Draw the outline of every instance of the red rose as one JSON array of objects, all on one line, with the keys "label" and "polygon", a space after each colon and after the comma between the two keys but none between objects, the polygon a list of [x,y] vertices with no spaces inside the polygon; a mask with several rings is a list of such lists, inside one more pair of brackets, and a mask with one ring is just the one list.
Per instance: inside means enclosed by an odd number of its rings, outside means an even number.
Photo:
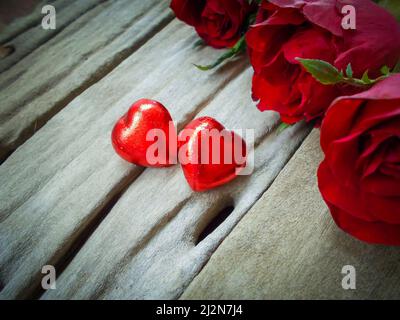
[{"label": "red rose", "polygon": [[[340,70],[344,70],[350,62],[355,76],[360,78],[367,69],[371,77],[380,76],[380,68],[385,65],[393,67],[400,55],[400,28],[394,17],[370,0],[272,0],[262,2],[255,25],[251,26],[246,36],[251,61],[254,71],[252,92],[254,100],[259,100],[258,106],[260,110],[274,110],[280,112],[283,122],[294,123],[304,118],[310,120],[317,118],[321,119],[324,113],[334,98],[340,95],[354,93],[354,88],[322,85],[303,69],[295,58],[322,59],[334,65]],[[356,12],[356,30],[344,30],[341,26],[342,19],[341,8],[347,4],[354,5]]]},{"label": "red rose", "polygon": [[194,27],[199,35],[207,44],[216,48],[231,47],[238,41],[242,34],[246,25],[249,15],[258,8],[255,1],[250,5],[248,0],[172,0],[171,7],[179,19]]},{"label": "red rose", "polygon": [[328,205],[335,221],[339,227],[361,240],[373,243],[379,243],[391,245],[400,245],[400,73],[390,77],[377,84],[368,91],[352,96],[338,98],[328,110],[321,127],[321,145],[326,157],[318,169],[318,176],[319,188],[325,201]]}]

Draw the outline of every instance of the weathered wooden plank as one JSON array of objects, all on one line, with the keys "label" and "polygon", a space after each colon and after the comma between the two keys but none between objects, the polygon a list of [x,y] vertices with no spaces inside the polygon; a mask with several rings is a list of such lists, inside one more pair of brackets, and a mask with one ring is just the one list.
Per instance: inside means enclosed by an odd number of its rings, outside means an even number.
[{"label": "weathered wooden plank", "polygon": [[[0,41],[4,45],[9,45],[14,48],[14,52],[10,55],[0,60],[0,72],[7,70],[31,52],[63,30],[67,26],[86,12],[105,0],[88,0],[72,1],[70,0],[62,2],[62,1],[52,3],[56,10],[56,29],[44,30],[41,25],[41,18],[45,15],[41,14],[41,6],[48,3],[43,3],[35,8],[35,12],[29,16],[34,20],[21,18],[25,24],[18,24],[23,28],[27,23],[31,24],[36,23],[23,32],[6,41]],[[10,32],[5,31],[6,34]],[[4,35],[3,38],[7,39]]]},{"label": "weathered wooden plank", "polygon": [[[179,167],[162,170],[146,170],[127,190],[96,231],[57,280],[58,289],[45,292],[44,299],[58,298],[79,299],[95,298],[106,299],[145,299],[152,298],[171,299],[179,297],[183,290],[198,272],[222,240],[261,195],[273,180],[300,143],[308,131],[303,124],[278,135],[275,130],[279,121],[277,114],[272,112],[260,113],[254,106],[250,97],[252,71],[250,67],[228,85],[202,109],[198,116],[213,116],[230,128],[255,130],[256,149],[255,154],[255,172],[250,176],[244,176],[225,186],[205,193],[196,193],[190,190]],[[231,206],[235,209],[210,235],[198,243],[199,236],[205,228],[222,210]],[[174,113],[176,119],[181,122],[178,109]],[[156,95],[163,100],[167,97]]]},{"label": "weathered wooden plank", "polygon": [[0,159],[16,148],[28,138],[50,118],[76,96],[105,75],[139,47],[150,37],[173,18],[172,12],[168,8],[169,1],[165,0],[159,1],[122,0],[114,1],[110,0],[97,6],[76,20],[61,32],[25,58],[12,68],[0,75]]},{"label": "weathered wooden plank", "polygon": [[[42,20],[43,16],[41,12],[41,8],[46,4],[50,4],[54,6],[59,9],[63,9],[67,5],[73,1],[69,0],[50,0],[48,1],[44,0],[36,1],[35,7],[27,14],[14,19],[9,22],[10,18],[5,18],[1,19],[0,24],[1,31],[0,34],[0,43],[4,44],[10,41],[27,30],[38,24]],[[8,16],[8,13],[4,15]]]},{"label": "weathered wooden plank", "polygon": [[[400,269],[399,248],[365,244],[349,236],[336,227],[318,191],[316,180],[316,169],[322,157],[319,144],[319,133],[316,129],[306,140],[272,185],[224,241],[201,272],[189,286],[182,296],[183,299],[351,299],[400,299]],[[344,290],[341,284],[344,276],[341,272],[344,265],[353,265],[356,269],[356,290]]]},{"label": "weathered wooden plank", "polygon": [[121,160],[114,152],[110,143],[110,133],[114,123],[127,109],[132,102],[143,97],[158,98],[169,107],[175,120],[184,123],[190,120],[196,112],[209,102],[215,94],[239,73],[243,71],[246,61],[242,60],[211,73],[198,72],[191,63],[215,59],[221,53],[211,48],[192,48],[198,38],[192,29],[177,21],[173,21],[103,79],[79,95],[15,152],[0,166],[0,201],[1,205],[0,220],[0,282],[3,289],[0,293],[1,298],[21,298],[29,296],[40,286],[42,265],[48,264],[59,265],[69,251],[74,247],[86,230],[104,214],[103,209],[143,170]]}]

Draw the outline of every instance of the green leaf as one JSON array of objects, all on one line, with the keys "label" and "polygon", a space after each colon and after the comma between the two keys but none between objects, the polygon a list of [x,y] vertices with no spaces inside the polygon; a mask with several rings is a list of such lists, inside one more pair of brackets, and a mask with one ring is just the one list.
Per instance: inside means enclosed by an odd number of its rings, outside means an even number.
[{"label": "green leaf", "polygon": [[388,75],[390,74],[390,70],[388,66],[384,65],[386,66],[383,66],[380,70],[383,75]]},{"label": "green leaf", "polygon": [[325,61],[316,59],[308,59],[296,58],[311,75],[322,84],[329,85],[337,84],[343,80],[343,76],[336,67]]},{"label": "green leaf", "polygon": [[211,64],[207,65],[203,65],[193,64],[197,68],[202,71],[207,71],[212,69],[219,65],[226,60],[237,55],[243,51],[244,51],[246,47],[245,36],[242,36],[233,47],[223,53],[216,61]]},{"label": "green leaf", "polygon": [[215,67],[216,66],[218,65],[216,63],[208,65],[201,65],[193,63],[194,66],[198,69],[202,71],[207,71]]},{"label": "green leaf", "polygon": [[255,13],[250,14],[247,18],[246,23],[246,29],[248,29],[251,25],[255,23],[257,15],[256,11]]},{"label": "green leaf", "polygon": [[392,71],[392,73],[400,73],[400,60],[399,60]]},{"label": "green leaf", "polygon": [[207,71],[212,69],[219,65],[227,59],[228,59],[237,54],[231,49],[232,50],[227,51],[217,59],[214,63],[207,65],[202,65],[194,64],[195,67],[202,71]]},{"label": "green leaf", "polygon": [[366,70],[362,76],[361,81],[366,84],[371,84],[371,80],[369,78],[368,74],[368,70]]},{"label": "green leaf", "polygon": [[347,66],[346,71],[346,76],[349,78],[353,78],[353,71],[351,65],[351,64],[350,62]]},{"label": "green leaf", "polygon": [[205,44],[204,40],[200,38],[201,39],[199,39],[194,43],[193,47],[197,47],[205,45]]},{"label": "green leaf", "polygon": [[289,124],[283,122],[281,123],[280,124],[277,129],[277,133],[279,134],[285,130],[286,129],[292,126],[293,125]]},{"label": "green leaf", "polygon": [[236,53],[238,53],[245,50],[246,48],[245,36],[242,36],[232,48],[235,52]]},{"label": "green leaf", "polygon": [[388,77],[393,73],[400,72],[400,61],[397,63],[392,72],[391,72],[389,67],[385,65],[380,70],[382,75],[374,79],[370,79],[368,73],[368,69],[364,72],[361,79],[353,77],[353,71],[350,62],[347,66],[344,74],[343,70],[339,70],[329,63],[323,60],[309,59],[296,58],[311,75],[320,82],[325,85],[334,85],[340,83],[359,87],[363,87],[372,85]]}]

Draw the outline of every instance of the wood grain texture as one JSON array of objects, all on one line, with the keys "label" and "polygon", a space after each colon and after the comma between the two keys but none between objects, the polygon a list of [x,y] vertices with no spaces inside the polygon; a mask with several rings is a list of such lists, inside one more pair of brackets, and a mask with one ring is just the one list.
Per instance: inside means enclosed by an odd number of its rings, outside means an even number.
[{"label": "wood grain texture", "polygon": [[128,108],[133,101],[145,97],[157,98],[168,106],[174,119],[181,124],[188,122],[194,115],[211,101],[214,95],[245,69],[247,62],[242,60],[226,65],[218,71],[207,73],[199,72],[191,63],[215,59],[221,53],[211,48],[192,48],[198,38],[192,29],[174,20],[164,29],[100,81],[78,96],[6,160],[0,167],[0,201],[1,205],[0,220],[0,284],[3,289],[0,293],[1,298],[22,298],[31,296],[40,285],[42,266],[46,264],[61,265],[66,256],[86,232],[104,211],[112,199],[118,196],[144,170],[127,163],[118,158],[111,147],[110,133],[114,123]]},{"label": "wood grain texture", "polygon": [[[43,15],[41,12],[41,8],[46,4],[50,4],[54,6],[59,9],[62,9],[73,1],[70,0],[39,0],[41,1],[36,1],[36,5],[32,8],[30,4],[24,6],[23,12],[21,14],[21,10],[17,10],[18,12],[14,14],[10,17],[9,11],[2,12],[0,15],[0,42],[2,45],[7,43],[19,35],[37,25],[42,21]],[[8,6],[8,4],[4,4],[3,6]],[[13,4],[14,8],[17,4]],[[29,9],[30,13],[26,13]]]},{"label": "wood grain texture", "polygon": [[[365,244],[346,234],[335,225],[318,191],[316,179],[316,170],[322,156],[319,144],[319,131],[314,130],[279,175],[275,181],[220,246],[207,264],[182,295],[181,299],[396,299],[400,298],[400,248]],[[341,272],[344,265],[353,265],[356,269],[356,290],[343,290],[341,283],[344,276]]]},{"label": "wood grain texture", "polygon": [[133,0],[110,0],[98,5],[81,16],[50,40],[27,56],[12,68],[0,74],[0,98],[2,102],[0,106],[0,159],[5,157],[31,136],[50,118],[65,106],[71,100],[115,68],[118,64],[135,51],[173,18],[172,12],[168,8],[169,0],[151,0],[147,1]]},{"label": "wood grain texture", "polygon": [[[41,10],[44,5],[49,3],[42,3],[35,8],[33,13],[26,17],[20,19],[25,22],[20,24],[19,23],[22,32],[16,35],[7,41],[2,41],[4,45],[12,46],[15,51],[10,55],[0,60],[0,72],[9,69],[23,58],[50,39],[62,31],[66,27],[86,12],[93,8],[98,4],[106,0],[69,0],[67,1],[57,1],[50,4],[56,8],[56,29],[44,30],[41,25],[42,18],[46,15],[41,13]],[[5,34],[9,33],[9,31],[5,29]],[[28,17],[32,17],[32,19],[28,19]],[[8,29],[12,29],[11,25]]]},{"label": "wood grain texture", "polygon": [[[197,116],[213,116],[230,129],[253,129],[255,133],[256,148],[255,169],[252,175],[240,177],[232,183],[208,192],[198,193],[191,191],[186,182],[180,166],[162,170],[148,169],[129,187],[92,236],[57,280],[58,289],[49,291],[44,294],[43,299],[174,299],[180,296],[184,289],[206,262],[218,245],[268,187],[308,132],[307,128],[302,124],[278,135],[275,130],[279,121],[277,114],[272,112],[260,113],[254,106],[249,95],[251,83],[252,70],[248,68],[207,103]],[[225,208],[234,206],[233,212],[210,234],[197,244],[199,236],[209,223]],[[181,123],[180,112],[174,112],[175,118]],[[157,94],[156,98],[167,99]]]}]

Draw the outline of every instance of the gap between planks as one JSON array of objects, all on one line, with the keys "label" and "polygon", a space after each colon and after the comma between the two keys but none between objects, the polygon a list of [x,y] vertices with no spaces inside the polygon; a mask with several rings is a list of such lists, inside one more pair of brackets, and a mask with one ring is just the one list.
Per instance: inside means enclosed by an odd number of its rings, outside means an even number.
[{"label": "gap between planks", "polygon": [[66,6],[72,1],[68,0],[51,0],[47,1],[43,0],[38,2],[33,10],[30,14],[24,15],[16,18],[5,26],[2,28],[0,35],[0,42],[2,45],[7,43],[33,27],[39,24],[43,18],[43,14],[41,13],[41,9],[44,5],[49,4],[54,6],[59,9],[62,9]]},{"label": "gap between planks", "polygon": [[[94,217],[86,225],[82,226],[82,230],[78,232],[72,240],[70,247],[65,254],[51,263],[57,269],[57,278],[61,276],[63,272],[79,251],[85,244],[90,237],[116,204],[126,191],[147,168],[140,168],[136,171],[118,186],[114,189],[110,191],[110,199],[104,201],[104,204],[88,215]],[[209,96],[198,104],[183,122],[179,123],[177,129],[179,130],[192,120],[209,104],[213,97]],[[146,237],[148,243],[153,235],[154,235],[166,225],[174,216],[173,212],[178,213],[182,205],[172,212],[170,217],[159,222]],[[25,299],[39,299],[45,292],[39,283],[28,290],[29,294],[22,297]],[[234,71],[231,76],[227,78],[217,87],[214,95],[218,95],[229,82],[243,72],[245,68],[240,68]],[[220,67],[219,72],[223,72],[232,65],[233,61],[231,61]],[[137,245],[138,249],[140,249],[140,245]],[[240,64],[244,65],[242,60]],[[42,277],[40,273],[37,276]]]},{"label": "gap between planks", "polygon": [[[153,80],[151,78],[147,79],[144,75],[144,80],[148,80],[142,85],[135,82],[135,75],[124,75],[125,68],[130,66],[125,64],[107,76],[107,80],[109,81],[108,86],[104,84],[104,80],[101,81],[101,85],[96,84],[95,88],[89,89],[90,93],[96,93],[95,91],[100,88],[103,92],[105,90],[104,97],[102,95],[102,100],[96,101],[96,96],[94,95],[89,97],[89,93],[84,94],[84,97],[80,97],[74,101],[72,103],[71,107],[53,120],[49,122],[49,125],[44,128],[44,132],[49,132],[59,124],[61,123],[66,126],[63,128],[69,130],[73,129],[69,127],[67,120],[62,120],[69,114],[74,115],[74,109],[79,108],[82,112],[86,109],[79,105],[86,101],[89,104],[84,107],[90,108],[90,104],[100,103],[99,108],[97,108],[101,110],[105,109],[110,108],[110,104],[115,104],[113,108],[118,110],[114,110],[115,115],[111,113],[108,115],[109,119],[113,119],[120,111],[126,109],[127,102],[132,101],[132,97],[137,96],[133,92],[126,96],[126,98],[122,99],[121,96],[125,94],[126,95],[129,90],[133,90],[133,88],[123,90],[114,85],[114,90],[113,87],[113,81],[117,81],[120,76],[124,76],[124,79],[134,79],[133,83],[136,85],[135,90],[141,93],[141,96],[145,92],[149,93],[156,98],[163,98],[160,100],[168,102],[173,106],[172,110],[176,116],[180,115],[181,119],[179,123],[189,120],[193,116],[196,111],[186,109],[190,109],[193,105],[199,105],[208,106],[208,101],[212,102],[211,100],[215,95],[214,91],[219,85],[219,89],[223,87],[239,74],[241,74],[241,71],[238,71],[238,66],[236,65],[232,73],[232,65],[228,64],[229,65],[224,66],[223,71],[219,72],[215,72],[215,74],[206,74],[195,73],[196,79],[191,79],[189,80],[188,76],[193,76],[192,69],[188,72],[189,69],[185,67],[181,67],[184,61],[184,65],[195,58],[195,59],[199,59],[199,57],[206,57],[206,59],[212,59],[220,53],[206,49],[202,49],[208,52],[209,56],[200,54],[200,52],[195,52],[194,50],[190,50],[188,45],[191,45],[192,40],[196,38],[191,30],[190,37],[187,36],[188,33],[183,36],[183,34],[179,35],[180,31],[176,22],[173,23],[175,29],[172,30],[179,33],[171,37],[170,48],[166,48],[166,53],[171,52],[173,56],[165,58],[163,69],[159,69],[163,72],[156,72],[152,69],[148,69],[154,73]],[[21,149],[14,158],[19,157],[25,153],[30,154],[29,147],[35,146],[35,143],[39,143],[41,138],[44,134],[40,131]],[[160,76],[165,77],[164,82],[169,84],[170,88],[166,87],[162,88],[160,83],[153,83],[157,86],[154,89],[149,87],[150,82],[160,78]],[[96,152],[101,157],[103,156],[110,157],[109,161],[113,161],[115,159],[109,153],[109,149],[107,145],[106,151],[103,155],[101,149]],[[146,59],[148,64],[150,60],[151,61],[149,66],[144,65],[145,70],[141,71],[143,74],[150,73],[147,69],[154,64],[157,60]],[[198,89],[195,93],[201,94],[202,91],[207,94],[201,97],[199,102],[199,98],[194,95],[193,89],[193,85],[197,85]],[[111,85],[111,91],[113,95],[117,95],[117,97],[108,99],[106,95],[108,91],[107,90]],[[52,257],[56,257],[58,259],[57,253],[63,250],[68,249],[60,246],[57,251],[53,253]],[[39,211],[35,215],[41,215],[44,220],[49,213]],[[74,159],[75,165],[82,166],[81,161],[83,159]],[[59,214],[65,213],[65,210],[62,205],[60,208],[55,208],[60,211]],[[231,101],[229,98],[229,101],[225,101],[226,106],[223,108],[229,108],[229,104],[236,101]],[[129,62],[134,63],[136,58],[134,54],[132,57],[129,57]],[[215,113],[217,110],[222,109],[220,105],[214,106],[213,109]],[[140,72],[140,70],[135,68],[127,69],[131,72]],[[104,121],[96,124],[95,122],[94,126],[101,125],[100,128],[104,128]],[[86,219],[92,215],[94,211],[86,212]],[[149,54],[149,47],[145,50],[140,50],[145,54]],[[30,264],[35,263],[32,270],[37,270],[34,267],[38,261],[30,261],[29,260]],[[181,88],[177,97],[175,92],[177,88]],[[204,246],[208,241],[203,241],[200,246]],[[244,94],[247,98],[248,91],[247,87]],[[161,39],[169,37],[165,33]],[[160,37],[156,37],[158,38],[152,42],[160,41]],[[231,186],[227,186],[227,188],[222,190],[230,190]],[[248,79],[245,79],[244,83],[249,84]],[[81,125],[78,123],[73,124],[75,127]],[[46,262],[53,260],[51,257],[45,261]],[[260,113],[260,118],[265,117],[266,114],[262,115]],[[10,167],[10,161],[7,162],[7,167]],[[171,25],[168,29],[168,32],[171,32]],[[185,27],[180,27],[184,30],[189,30]],[[224,120],[233,120],[233,118],[227,118]],[[53,157],[57,157],[55,154],[49,154]],[[75,234],[73,234],[71,239],[75,239]],[[38,150],[32,153],[34,154],[41,151]],[[94,231],[95,234],[99,228],[96,228]],[[274,119],[270,119],[267,123],[269,123]],[[85,137],[79,137],[82,141]],[[42,144],[47,148],[48,144]],[[18,218],[19,216],[24,212],[19,212]],[[291,137],[297,139],[301,139],[298,137]],[[46,222],[52,224],[51,220]],[[64,272],[59,276],[63,277]],[[178,50],[178,53],[174,52],[174,50]],[[108,220],[108,215],[104,218]],[[86,247],[86,243],[92,239],[90,239],[84,244]],[[36,203],[33,199],[32,204]],[[102,116],[101,114],[97,114],[97,116]],[[101,222],[100,227],[104,224]],[[97,96],[101,93],[97,92]],[[107,120],[107,128],[108,124],[109,120]],[[95,142],[91,141],[90,143],[92,144]],[[111,191],[115,190],[115,186]],[[55,219],[63,217],[55,217]],[[171,62],[174,65],[170,66]],[[118,105],[115,100],[118,100]],[[188,67],[193,68],[191,65]],[[111,210],[114,211],[115,207]],[[182,46],[186,44],[186,47]],[[252,105],[251,108],[255,108]],[[106,111],[102,111],[103,114]],[[286,137],[286,134],[282,135]],[[60,149],[59,152],[63,152]],[[237,186],[239,184],[233,184]],[[37,197],[40,199],[43,197]],[[55,224],[58,221],[54,221]],[[163,226],[167,228],[167,225]],[[16,281],[19,282],[18,278]],[[277,122],[272,122],[275,124]],[[88,154],[86,152],[86,157]],[[119,180],[117,184],[121,181]],[[70,190],[71,192],[75,190]],[[177,219],[175,217],[173,220]],[[65,238],[63,243],[65,243]],[[165,43],[162,45],[165,46]],[[117,71],[118,73],[118,78],[117,75]],[[257,119],[254,121],[257,122]],[[37,191],[41,192],[42,190]],[[220,189],[219,192],[222,192]],[[61,255],[64,257],[64,254]],[[7,283],[4,284],[7,286]],[[178,66],[178,70],[176,70]],[[143,78],[139,78],[142,80]],[[231,110],[232,112],[235,110]],[[46,185],[47,183],[45,179]],[[33,281],[36,282],[37,280]]]},{"label": "gap between planks", "polygon": [[[87,241],[121,197],[127,189],[145,169],[139,170],[126,178],[114,189],[110,191],[110,196],[105,198],[104,205],[100,206],[94,210],[93,214],[89,215],[94,217],[84,225],[82,225],[81,230],[77,232],[76,237],[71,239],[69,247],[63,256],[51,263],[57,271],[57,277],[59,277],[81,248]],[[45,291],[40,284],[27,289],[31,293],[24,292],[23,298],[28,299],[34,299],[38,301]]]},{"label": "gap between planks", "polygon": [[[231,76],[224,78],[223,76],[219,85],[220,88],[224,86],[229,82],[232,77],[235,77],[238,72],[237,69],[235,73],[234,71]],[[196,109],[198,110],[200,109],[207,103],[204,101],[204,99],[199,102],[200,107]],[[189,120],[190,116],[193,115],[194,112],[192,111],[188,113],[186,118]],[[203,97],[206,99],[210,99],[211,94],[210,92],[210,95]],[[225,69],[228,67],[224,67],[225,71],[229,71]],[[218,87],[219,86],[215,86],[216,90]],[[89,217],[91,214],[92,213],[88,213]],[[190,68],[192,68],[191,65]],[[53,259],[48,259],[51,260]],[[214,80],[213,82],[215,82]]]},{"label": "gap between planks", "polygon": [[[181,222],[189,212],[185,212],[196,203],[198,198],[203,198],[212,208],[206,208],[204,213],[200,213],[199,219],[182,227],[191,229],[191,231],[186,235],[194,238],[184,240],[191,242],[197,242],[196,238],[219,211],[233,200],[236,206],[233,214],[229,217],[211,234],[195,246],[193,250],[203,252],[196,258],[201,260],[199,265],[192,266],[192,271],[185,278],[194,276],[197,272],[197,267],[201,267],[202,256],[212,254],[217,246],[236,224],[236,218],[246,214],[248,210],[254,203],[268,187],[275,176],[281,169],[287,161],[286,153],[283,149],[288,148],[288,158],[292,155],[305,136],[306,131],[302,131],[297,125],[298,133],[297,138],[293,132],[296,128],[287,131],[275,141],[273,128],[276,128],[277,122],[275,121],[270,129],[262,132],[258,138],[260,148],[273,148],[271,149],[279,148],[283,161],[280,160],[276,170],[261,168],[268,164],[268,157],[258,165],[258,169],[250,179],[255,179],[258,186],[254,189],[247,190],[249,187],[242,183],[245,181],[239,179],[232,183],[208,193],[201,194],[189,193],[188,198],[184,198],[180,203],[182,208],[179,212],[172,207],[159,217],[164,222],[160,224],[160,220],[155,220],[153,226],[136,241],[124,240],[129,242],[129,247],[121,259],[109,258],[115,261],[114,265],[107,270],[103,270],[98,264],[96,268],[102,270],[103,276],[101,280],[94,278],[86,279],[90,284],[94,281],[99,283],[99,288],[94,290],[85,291],[84,289],[72,295],[67,292],[70,288],[69,284],[76,288],[77,283],[70,283],[68,279],[73,274],[78,277],[80,285],[83,285],[85,278],[81,279],[79,275],[86,274],[90,267],[84,271],[79,269],[79,263],[86,263],[86,258],[81,259],[90,253],[101,252],[102,249],[109,253],[111,250],[104,248],[96,248],[96,244],[100,240],[106,243],[109,235],[105,231],[113,233],[119,228],[121,223],[125,223],[129,220],[123,219],[124,210],[120,208],[133,200],[137,189],[141,190],[143,184],[146,184],[148,189],[153,183],[158,184],[165,179],[170,180],[174,180],[180,176],[179,169],[175,168],[176,175],[172,178],[167,178],[161,179],[158,183],[151,180],[150,172],[145,173],[129,189],[122,199],[119,201],[118,206],[114,207],[111,214],[103,224],[96,230],[94,235],[81,251],[73,262],[67,269],[65,274],[60,275],[59,283],[66,291],[53,294],[48,292],[41,298],[49,299],[60,298],[60,297],[93,299],[94,298],[147,298],[146,293],[142,293],[146,296],[140,296],[139,289],[127,289],[131,286],[125,280],[135,281],[129,276],[129,272],[136,272],[140,273],[138,266],[129,268],[130,262],[140,260],[143,255],[146,256],[149,248],[154,247],[155,239],[167,236],[168,241],[175,241],[174,238],[182,236],[177,234],[168,234],[169,230],[173,229],[178,226],[182,228]],[[112,288],[119,285],[115,283],[117,273],[126,273],[119,283],[124,283],[124,290],[128,290],[134,296],[118,296],[122,293],[112,293]],[[200,115],[218,113],[224,112],[220,107],[221,96],[216,96],[212,103],[212,109],[209,105]],[[175,291],[166,297],[162,295],[162,298],[175,298],[179,296],[183,289],[166,287],[164,290]],[[163,254],[172,255],[172,252],[168,253],[157,250],[157,258],[151,262],[155,265],[160,263],[159,259],[164,259]],[[150,214],[151,209],[142,211],[138,208],[129,208],[139,214],[134,217],[140,220],[140,212],[144,215]],[[259,170],[264,171],[269,178],[270,175],[272,179],[267,178],[264,184],[258,178],[260,174]],[[247,197],[236,193],[246,193],[244,191],[252,193],[251,200],[242,200]],[[246,72],[245,77],[242,74],[240,84],[248,83],[248,72]],[[224,99],[231,97],[232,89],[227,92],[223,91]],[[280,144],[280,142],[285,142],[289,144],[289,140],[292,144],[291,148]],[[180,279],[177,285],[185,288],[186,284]],[[162,197],[157,197],[157,203],[164,203]],[[179,184],[185,193],[187,188],[179,182]],[[129,233],[136,233],[133,225]],[[168,279],[168,274],[163,276],[174,283],[173,278]],[[155,234],[152,233],[155,227],[159,231]],[[166,216],[170,217],[172,211],[174,216],[165,220]],[[150,295],[157,295],[157,292],[149,292]],[[244,110],[239,108],[238,112],[242,114]],[[235,88],[238,84],[238,80],[235,80]],[[158,171],[153,174],[159,173],[163,175],[162,171]],[[273,151],[271,157],[277,155]],[[113,219],[115,226],[109,221]],[[264,117],[269,113],[267,113],[259,116]],[[158,270],[159,276],[163,271]],[[227,114],[225,114],[225,120],[227,120]],[[165,240],[159,240],[162,244]],[[126,244],[120,243],[121,247]],[[206,248],[207,253],[202,250]],[[259,112],[253,109],[254,113]],[[269,166],[274,166],[270,162]],[[155,181],[159,178],[154,177]]]},{"label": "gap between planks", "polygon": [[[223,242],[207,264],[186,289],[181,298],[186,299],[374,299],[393,299],[400,296],[400,274],[399,247],[369,244],[352,237],[339,228],[334,222],[328,208],[319,193],[316,172],[317,168],[324,156],[319,145],[320,129],[314,129],[294,155],[270,187]],[[357,290],[344,290],[341,285],[343,278],[342,267],[349,264],[356,268],[357,278]]]},{"label": "gap between planks", "polygon": [[[128,57],[135,52],[152,38],[173,20],[172,12],[167,12],[153,20],[158,21],[156,25],[149,24],[149,29],[142,34],[139,33],[138,38],[129,46],[119,45],[112,54],[112,56],[104,56],[97,59],[103,59],[96,70],[91,72],[78,83],[71,86],[69,91],[61,94],[58,92],[54,101],[50,101],[50,106],[45,108],[36,115],[31,115],[32,119],[28,119],[26,123],[14,121],[6,130],[1,133],[0,138],[1,143],[0,158],[0,164],[4,162],[18,147],[28,139],[50,119],[67,105],[71,101],[76,97],[110,73]],[[80,67],[80,62],[79,60],[74,68],[70,68],[62,74],[55,74],[56,79],[42,84],[42,88],[38,87],[33,91],[35,94],[33,103],[42,100],[42,104],[47,103],[46,94],[47,96],[52,89],[60,91],[58,88],[63,86],[62,82],[66,81],[71,82],[76,81],[73,74],[86,69]],[[44,46],[54,47],[58,38],[63,39],[79,20],[78,19],[64,29],[52,38],[51,43],[47,42]],[[118,37],[122,36],[130,27],[134,26],[134,21],[141,21],[145,13],[142,13],[134,18],[136,19],[125,25],[123,30],[119,33]],[[7,78],[13,82],[18,78],[11,78],[14,69],[18,68],[17,65],[8,71],[6,78],[3,78],[2,83]],[[24,101],[19,101],[17,104],[18,108],[25,108],[30,102],[27,97]],[[95,10],[97,10],[99,5],[104,5],[105,0],[100,0],[99,4],[88,11],[81,18]],[[167,2],[165,1],[154,7],[154,13],[157,13],[158,7],[163,9]],[[88,52],[84,60],[95,54],[99,51],[106,48],[96,48],[96,52]],[[28,61],[36,50],[22,60]],[[2,90],[12,90],[12,83]],[[98,12],[95,17],[84,23],[88,24],[102,12]],[[9,120],[2,121],[10,121],[19,114],[13,114]],[[74,37],[75,31],[68,36]],[[20,72],[17,72],[18,77],[22,76]],[[20,112],[14,109],[12,112]],[[16,129],[18,133],[12,132]],[[11,138],[7,137],[11,134]]]},{"label": "gap between planks", "polygon": [[[14,48],[14,52],[0,60],[0,74],[11,68],[21,60],[35,50],[53,38],[81,16],[85,14],[97,6],[109,0],[85,0],[83,1],[70,1],[66,3],[63,1],[57,1],[53,3],[49,3],[55,7],[57,19],[56,29],[52,30],[43,30],[41,26],[41,21],[44,16],[41,12],[41,7],[48,3],[42,2],[38,4],[34,9],[34,12],[30,15],[35,17],[15,33],[10,35],[1,42],[1,45],[10,46]],[[29,19],[29,17],[23,17],[19,20],[24,20]]]},{"label": "gap between planks", "polygon": [[[294,149],[287,159],[282,167],[275,177],[274,177],[260,194],[256,198],[252,205],[248,210],[247,213],[240,217],[235,223],[230,232],[226,234],[225,238],[221,240],[215,248],[211,255],[206,259],[197,272],[196,272],[191,280],[176,299],[181,300],[186,292],[185,290],[196,280],[198,275],[203,273],[202,272],[207,266],[210,260],[224,242],[230,235],[234,230],[234,229],[243,219],[257,204],[265,195],[276,180],[284,170],[285,168],[290,162],[301,147],[304,143],[312,131],[310,126],[309,130],[309,134],[305,135],[298,147]],[[277,123],[275,129],[277,129],[279,123]]]}]

